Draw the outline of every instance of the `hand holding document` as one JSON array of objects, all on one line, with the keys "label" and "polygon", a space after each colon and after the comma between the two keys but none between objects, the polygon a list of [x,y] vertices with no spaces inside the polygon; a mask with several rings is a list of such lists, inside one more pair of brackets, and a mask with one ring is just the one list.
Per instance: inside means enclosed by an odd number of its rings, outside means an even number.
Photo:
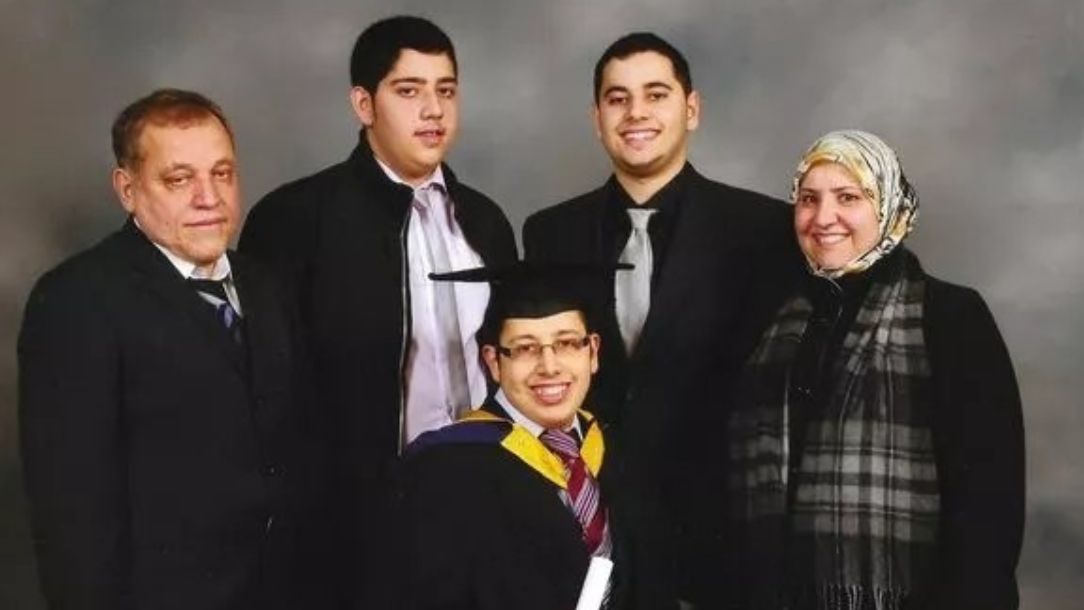
[{"label": "hand holding document", "polygon": [[610,577],[614,565],[611,560],[600,557],[592,557],[576,608],[576,610],[600,610],[608,592]]}]

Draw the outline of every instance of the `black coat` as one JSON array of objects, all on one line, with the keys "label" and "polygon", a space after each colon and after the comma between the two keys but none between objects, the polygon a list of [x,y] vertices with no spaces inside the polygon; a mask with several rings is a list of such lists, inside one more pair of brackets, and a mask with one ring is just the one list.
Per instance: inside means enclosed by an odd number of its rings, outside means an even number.
[{"label": "black coat", "polygon": [[129,221],[123,229],[44,275],[30,294],[19,340],[19,398],[22,450],[34,538],[45,596],[53,608],[119,609],[132,608],[222,609],[295,606],[301,577],[295,564],[301,495],[292,493],[304,477],[301,444],[305,422],[298,408],[301,384],[289,311],[266,274],[231,253],[230,262],[244,317],[246,348],[233,343],[211,310],[168,261]]},{"label": "black coat", "polygon": [[[329,446],[330,494],[326,500],[331,509],[328,560],[335,574],[333,586],[344,605],[363,604],[364,595],[392,569],[382,557],[393,467],[400,450],[405,353],[410,341],[410,301],[405,238],[413,190],[390,180],[376,162],[362,134],[361,142],[346,161],[277,189],[258,202],[249,215],[241,237],[240,250],[271,265],[284,276],[301,314],[303,330],[313,359],[315,380]],[[488,266],[516,260],[516,245],[510,224],[494,202],[463,184],[445,166],[444,175],[458,223],[470,245]]]},{"label": "black coat", "polygon": [[[670,597],[698,598],[696,589],[713,584],[718,575],[702,572],[703,553],[718,546],[722,525],[713,509],[724,500],[702,501],[703,485],[697,474],[704,463],[719,461],[718,437],[705,423],[717,420],[716,408],[733,371],[728,348],[755,277],[770,273],[794,249],[788,207],[777,200],[709,180],[690,170],[661,269],[656,270],[650,311],[638,344],[631,357],[626,357],[611,302],[601,323],[601,360],[591,399],[601,420],[610,425],[607,436],[620,446],[629,480],[637,489],[637,520],[659,550],[652,553],[660,563],[641,572]],[[606,186],[530,216],[523,229],[525,255],[530,260],[615,262],[619,254],[610,247],[612,236],[603,235],[610,191]]]},{"label": "black coat", "polygon": [[[395,603],[388,607],[415,610],[570,610],[575,607],[590,561],[578,521],[558,496],[559,487],[500,444],[513,427],[506,421],[461,422],[422,436],[412,445],[403,464],[397,519],[397,563],[401,571]],[[607,507],[615,568],[613,578],[617,583],[628,566],[623,558],[629,551],[621,535],[620,502],[615,507],[607,447],[598,477],[603,505]],[[492,400],[482,408],[502,418],[508,417]],[[620,607],[622,593],[614,592],[613,607]]]},{"label": "black coat", "polygon": [[991,313],[981,296],[974,290],[928,277],[923,326],[937,399],[933,409],[933,432],[941,497],[938,579],[930,601],[920,606],[924,610],[948,610],[956,608],[979,608],[1013,610],[1019,606],[1015,570],[1021,549],[1025,515],[1025,451],[1021,400],[1011,360]]},{"label": "black coat", "polygon": [[[1016,610],[1019,602],[1015,570],[1021,548],[1025,515],[1025,458],[1022,405],[1011,359],[989,308],[977,291],[926,275],[922,325],[935,403],[923,406],[931,425],[938,475],[941,511],[935,583],[908,603],[911,610],[947,610],[965,608]],[[794,257],[787,272],[760,286],[758,307],[747,316],[738,343],[747,356],[786,299],[807,282],[804,259]],[[732,572],[736,578],[719,581],[720,586],[729,581],[731,591],[715,590],[708,599],[741,598],[743,558],[737,556],[735,569],[717,568],[718,574]],[[715,483],[725,485],[725,473]]]}]

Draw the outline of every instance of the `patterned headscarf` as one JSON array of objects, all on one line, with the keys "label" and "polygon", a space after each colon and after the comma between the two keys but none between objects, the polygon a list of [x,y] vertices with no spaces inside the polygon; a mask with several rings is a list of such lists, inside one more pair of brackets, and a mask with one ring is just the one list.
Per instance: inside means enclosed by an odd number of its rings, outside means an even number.
[{"label": "patterned headscarf", "polygon": [[837,163],[845,168],[858,182],[864,192],[873,202],[879,223],[880,241],[870,250],[840,268],[830,270],[819,267],[814,261],[807,259],[811,272],[817,275],[834,279],[844,275],[865,270],[894,249],[913,228],[918,214],[918,198],[913,188],[904,175],[896,153],[878,137],[870,133],[857,130],[841,130],[828,133],[817,140],[804,154],[798,166],[792,182],[792,203],[797,201],[800,182],[811,168],[820,163]]}]

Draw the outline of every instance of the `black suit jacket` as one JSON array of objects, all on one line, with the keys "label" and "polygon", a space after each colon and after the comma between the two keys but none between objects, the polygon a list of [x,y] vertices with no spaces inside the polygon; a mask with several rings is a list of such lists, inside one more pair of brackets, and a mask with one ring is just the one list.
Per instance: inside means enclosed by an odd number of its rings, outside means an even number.
[{"label": "black suit jacket", "polygon": [[[577,520],[559,498],[557,486],[498,443],[511,429],[510,422],[461,422],[421,437],[409,448],[400,479],[397,516],[397,563],[400,571],[393,608],[416,610],[535,610],[574,609],[590,562]],[[611,609],[624,607],[630,552],[622,527],[622,504],[609,467],[611,455],[607,446],[599,476],[603,504],[607,506],[615,567]],[[492,399],[482,408],[503,419],[508,417]]]},{"label": "black suit jacket", "polygon": [[19,342],[20,419],[23,458],[35,541],[44,591],[52,608],[233,608],[290,606],[299,590],[294,564],[300,508],[292,491],[303,466],[299,433],[305,428],[297,407],[299,379],[289,311],[265,274],[231,254],[231,267],[244,314],[247,350],[232,342],[211,310],[169,262],[129,220],[123,229],[44,275],[30,294]]},{"label": "black suit jacket", "polygon": [[[759,278],[772,275],[795,249],[788,206],[767,197],[709,180],[688,167],[689,174],[662,268],[655,273],[651,308],[638,344],[630,357],[626,357],[611,302],[599,329],[602,337],[600,370],[591,395],[601,420],[610,424],[612,444],[621,444],[629,482],[637,488],[639,521],[655,546],[659,564],[647,572],[655,585],[676,591],[674,595],[696,599],[695,589],[710,585],[716,575],[700,572],[705,553],[717,553],[723,526],[718,514],[725,500],[703,486],[703,467],[719,462],[726,453],[720,445],[723,396],[737,364],[730,345]],[[603,234],[612,183],[528,217],[522,233],[526,257],[532,260],[614,262],[619,254],[608,246],[614,239]]]},{"label": "black suit jacket", "polygon": [[[410,340],[410,312],[405,238],[412,190],[391,181],[378,165],[362,134],[361,141],[347,161],[281,187],[264,197],[250,212],[240,242],[240,250],[270,264],[284,276],[301,313],[303,330],[313,356],[316,385],[329,447],[331,547],[327,556],[338,572],[334,586],[345,605],[365,605],[364,596],[392,570],[383,557],[387,505],[391,496],[391,473],[400,449],[403,369]],[[508,263],[517,257],[514,235],[508,221],[492,200],[462,184],[446,166],[444,174],[457,221],[469,243],[488,266]]]}]

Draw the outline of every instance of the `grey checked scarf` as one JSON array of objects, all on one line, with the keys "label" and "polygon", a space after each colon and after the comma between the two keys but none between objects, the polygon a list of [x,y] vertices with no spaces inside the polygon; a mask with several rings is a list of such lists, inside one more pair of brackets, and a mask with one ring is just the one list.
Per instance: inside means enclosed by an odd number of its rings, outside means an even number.
[{"label": "grey checked scarf", "polygon": [[810,414],[799,468],[789,473],[789,374],[812,307],[805,296],[794,297],[785,304],[751,356],[742,375],[730,423],[733,513],[742,537],[741,569],[747,570],[753,608],[895,610],[903,607],[910,594],[929,582],[938,533],[939,491],[932,437],[926,418],[932,390],[922,328],[924,277],[916,259],[904,249],[884,280],[873,282],[845,338],[831,374],[831,389],[823,412]]}]

